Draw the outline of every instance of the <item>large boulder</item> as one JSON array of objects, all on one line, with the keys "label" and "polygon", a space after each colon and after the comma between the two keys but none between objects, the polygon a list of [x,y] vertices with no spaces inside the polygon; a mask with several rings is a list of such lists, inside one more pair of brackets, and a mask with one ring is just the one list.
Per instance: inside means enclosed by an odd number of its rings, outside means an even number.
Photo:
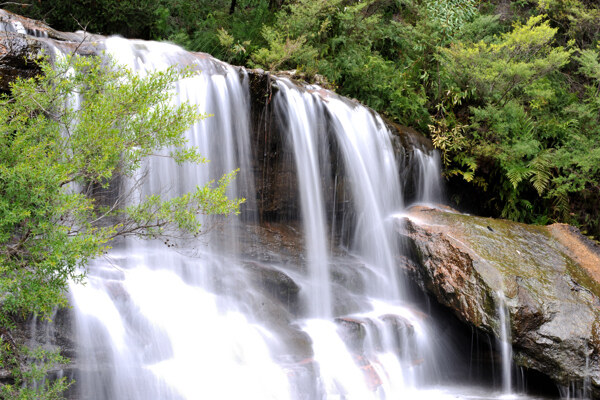
[{"label": "large boulder", "polygon": [[401,221],[399,231],[409,239],[418,267],[411,272],[414,278],[442,304],[450,308],[463,321],[500,337],[500,307],[505,307],[508,312],[510,325],[510,337],[513,347],[514,361],[519,365],[542,372],[563,385],[587,385],[595,397],[600,397],[600,249],[575,229],[566,225],[532,226],[508,221],[465,215],[450,211],[415,206]]}]

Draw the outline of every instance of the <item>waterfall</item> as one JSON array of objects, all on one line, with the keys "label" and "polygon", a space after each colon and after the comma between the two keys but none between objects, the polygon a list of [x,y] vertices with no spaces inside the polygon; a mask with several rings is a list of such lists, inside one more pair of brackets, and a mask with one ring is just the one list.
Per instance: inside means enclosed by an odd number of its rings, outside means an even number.
[{"label": "waterfall", "polygon": [[498,292],[498,313],[500,337],[501,360],[502,370],[502,390],[505,395],[510,395],[512,392],[512,348],[510,330],[510,323],[509,316],[507,316],[507,310],[506,301],[503,292]]},{"label": "waterfall", "polygon": [[442,191],[443,186],[440,172],[441,168],[441,164],[439,154],[429,154],[419,149],[415,149],[414,153],[414,157],[417,162],[418,170],[418,193],[415,201],[427,203],[441,203],[443,198]]},{"label": "waterfall", "polygon": [[[164,157],[148,157],[135,179],[122,181],[120,190],[136,194],[131,202],[148,194],[179,195],[239,167],[238,177],[229,190],[229,195],[248,198],[240,217],[202,236],[197,243],[184,242],[175,251],[158,242],[129,239],[118,242],[107,256],[90,264],[87,285],[72,285],[70,294],[77,336],[76,398],[85,399],[339,399],[430,399],[457,398],[454,389],[436,387],[446,353],[435,345],[429,319],[412,301],[397,263],[406,251],[396,233],[396,214],[404,210],[404,167],[418,183],[414,202],[433,202],[441,199],[439,158],[417,147],[408,161],[399,156],[393,136],[380,116],[363,106],[316,86],[299,86],[286,79],[276,77],[267,104],[277,125],[281,143],[263,151],[262,166],[256,159],[256,144],[271,137],[258,137],[252,115],[248,73],[205,55],[189,53],[171,44],[109,38],[101,43],[116,60],[141,74],[175,65],[191,67],[202,72],[179,82],[172,95],[175,103],[188,102],[213,116],[189,128],[186,139],[211,161],[206,166],[178,165]],[[264,196],[265,187],[286,198],[266,215]],[[276,172],[285,177],[274,183],[263,178],[270,161],[278,156]],[[262,169],[263,182],[254,181]]]},{"label": "waterfall", "polygon": [[[76,315],[82,371],[77,378],[81,398],[132,399],[233,398],[265,399],[290,397],[284,369],[273,361],[264,328],[250,320],[254,317],[243,309],[258,296],[249,289],[239,300],[230,298],[246,289],[241,262],[230,257],[236,250],[235,239],[226,244],[218,235],[207,234],[192,255],[169,250],[160,243],[129,240],[116,246],[108,260],[100,260],[91,267],[88,286],[74,285],[71,290]],[[212,59],[200,59],[172,45],[111,38],[105,42],[106,48],[117,60],[141,73],[175,64],[182,64],[200,68],[203,73],[179,82],[175,102],[188,101],[202,110],[219,116],[196,124],[187,132],[190,145],[199,147],[211,162],[206,166],[179,166],[164,157],[151,157],[144,167],[148,177],[139,190],[139,196],[159,192],[167,196],[180,194],[236,168],[243,171],[229,194],[233,196],[248,196],[253,191],[249,153],[248,90],[245,74]],[[236,235],[235,227],[229,226],[223,235]]]},{"label": "waterfall", "polygon": [[[50,57],[59,57],[75,48],[82,54],[108,54],[140,75],[174,66],[199,72],[178,82],[171,93],[173,104],[188,103],[213,116],[192,126],[186,133],[189,145],[197,147],[210,162],[205,165],[177,165],[163,153],[147,157],[133,178],[118,177],[105,196],[124,195],[134,204],[148,195],[178,196],[234,170],[240,170],[227,195],[246,198],[241,215],[224,222],[218,217],[202,216],[203,227],[209,227],[199,239],[165,242],[118,239],[106,256],[89,263],[86,285],[70,284],[71,310],[57,309],[48,322],[31,317],[19,340],[31,348],[61,349],[73,362],[63,370],[55,369],[32,385],[39,387],[58,377],[76,378],[66,397],[76,399],[322,399],[500,399],[529,397],[520,393],[528,368],[520,368],[513,384],[510,315],[503,293],[497,295],[498,340],[472,325],[469,330],[445,308],[427,296],[447,283],[414,276],[428,261],[416,268],[414,251],[427,252],[428,248],[409,248],[401,220],[415,203],[425,213],[444,200],[439,154],[409,129],[386,121],[373,110],[321,87],[296,82],[261,71],[230,66],[205,54],[188,52],[172,44],[39,29],[11,18],[0,22],[0,30],[27,41],[28,48],[44,48]],[[594,395],[594,355],[591,347],[586,349],[582,378],[558,389],[564,398],[588,398]],[[84,188],[71,183],[64,189],[77,192]],[[81,98],[73,97],[68,104],[77,109]],[[516,356],[522,363],[523,348],[514,347]],[[10,376],[4,374],[0,385],[10,382]]]},{"label": "waterfall", "polygon": [[325,118],[322,101],[306,91],[302,92],[296,89],[290,81],[281,79],[279,83],[280,92],[275,98],[276,112],[286,115],[288,121],[287,128],[293,143],[295,163],[298,175],[298,181],[301,203],[303,227],[306,239],[307,261],[310,273],[309,302],[309,308],[313,316],[327,317],[331,315],[331,305],[328,252],[325,212],[321,183],[321,164],[329,164],[320,153],[319,149],[325,148],[321,142],[325,136],[322,122]]},{"label": "waterfall", "polygon": [[[429,365],[436,363],[430,351],[426,324],[402,304],[407,300],[397,270],[397,257],[403,250],[395,239],[392,215],[403,208],[402,185],[390,131],[379,116],[361,105],[351,102],[317,86],[297,87],[288,80],[278,79],[275,97],[276,113],[283,122],[283,131],[288,132],[298,175],[298,183],[309,273],[307,319],[301,323],[313,342],[314,359],[319,365],[322,390],[326,396],[350,396],[354,398],[367,399],[377,395],[392,398],[416,395],[410,393],[433,375],[433,369],[419,365],[418,359],[427,359]],[[332,213],[332,225],[342,226],[340,236],[349,238],[347,250],[369,274],[361,294],[364,304],[350,311],[331,308],[332,286],[325,222],[326,211],[323,198],[338,198],[337,179],[344,180],[343,197],[350,199],[350,209],[340,217],[345,220],[336,223],[336,212]],[[330,149],[337,155],[339,165],[331,166]],[[426,155],[419,150],[419,163],[429,166]],[[364,330],[364,339],[356,338],[351,329]],[[332,169],[344,172],[331,180]],[[333,313],[337,317],[335,323],[325,317]],[[325,193],[328,187],[335,191],[331,196]]]},{"label": "waterfall", "polygon": [[392,223],[387,217],[403,207],[403,202],[398,169],[391,143],[390,134],[381,119],[363,106],[351,106],[336,96],[329,96],[326,106],[332,117],[333,129],[344,159],[344,166],[349,178],[356,218],[349,228],[353,233],[352,248],[377,272],[378,280],[370,285],[370,294],[396,300],[400,299],[401,291],[394,258],[399,250],[391,240]]}]

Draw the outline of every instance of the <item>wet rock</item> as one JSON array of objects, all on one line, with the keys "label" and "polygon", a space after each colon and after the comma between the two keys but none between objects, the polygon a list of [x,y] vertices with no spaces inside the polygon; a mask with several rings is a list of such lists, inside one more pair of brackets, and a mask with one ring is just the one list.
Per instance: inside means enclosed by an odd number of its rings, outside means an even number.
[{"label": "wet rock", "polygon": [[319,398],[319,366],[312,356],[299,359],[294,356],[287,358],[280,358],[278,361],[285,371],[289,381],[291,389],[291,393],[294,393],[294,399],[302,400],[307,399],[314,399]]},{"label": "wet rock", "polygon": [[389,121],[385,121],[388,128],[392,134],[392,143],[400,167],[399,171],[403,188],[405,204],[410,204],[420,196],[420,188],[423,184],[423,175],[421,169],[422,168],[414,151],[419,151],[424,154],[430,154],[435,151],[431,141],[423,135],[412,128],[408,127]]},{"label": "wet rock", "polygon": [[366,334],[365,322],[356,318],[346,317],[341,317],[334,320],[338,326],[338,333],[350,351],[354,353],[362,354],[364,351],[364,341]]},{"label": "wet rock", "polygon": [[101,37],[99,36],[81,33],[65,33],[54,30],[41,22],[22,17],[4,10],[0,10],[0,91],[7,92],[11,83],[17,78],[27,78],[35,76],[41,71],[35,61],[42,55],[53,55],[55,46],[61,48],[65,51],[85,55],[96,53],[100,50],[97,42]]},{"label": "wet rock", "polygon": [[397,354],[399,354],[402,359],[407,359],[413,361],[417,359],[414,343],[413,344],[415,331],[412,323],[405,318],[397,315],[389,314],[381,316],[381,320],[390,328],[388,328],[392,334],[392,338]]},{"label": "wet rock", "polygon": [[333,308],[332,313],[335,316],[341,316],[356,313],[369,308],[370,307],[368,301],[363,294],[354,293],[347,288],[335,283],[331,283],[331,288],[332,304]]},{"label": "wet rock", "polygon": [[338,326],[338,333],[352,355],[352,359],[363,374],[366,383],[370,390],[375,390],[383,383],[371,360],[365,352],[364,341],[367,334],[367,330],[366,325],[370,325],[370,321],[352,317],[341,317],[334,320]]},{"label": "wet rock", "polygon": [[14,82],[18,77],[23,78],[29,78],[35,76],[40,70],[34,61],[42,52],[42,47],[37,41],[28,39],[27,37],[10,32],[0,32],[0,90],[4,92],[9,91],[10,83]]},{"label": "wet rock", "polygon": [[423,135],[412,128],[386,120],[386,124],[394,136],[397,141],[397,145],[407,150],[418,149],[425,152],[433,151],[434,148],[430,140]]},{"label": "wet rock", "polygon": [[[24,17],[2,9],[0,9],[0,22],[3,32],[13,33],[40,39],[51,39],[64,42],[80,42],[84,41],[89,42],[100,40],[102,36],[79,31],[77,32],[63,32],[55,30],[42,22]],[[85,51],[85,47],[81,51]]]},{"label": "wet rock", "polygon": [[69,308],[60,308],[57,312],[53,321],[54,342],[60,350],[62,355],[70,359],[76,358],[76,350],[77,344],[73,318]]},{"label": "wet rock", "polygon": [[331,261],[330,273],[332,282],[346,288],[350,291],[356,293],[363,293],[367,282],[376,279],[375,274],[366,267],[364,263],[357,259],[353,259],[348,255],[344,255],[344,257],[334,258]]},{"label": "wet rock", "polygon": [[383,381],[380,376],[372,362],[366,357],[354,355],[355,362],[361,370],[368,388],[372,391],[376,391],[378,387],[382,385]]},{"label": "wet rock", "polygon": [[252,147],[253,151],[252,164],[255,179],[256,197],[256,203],[261,221],[271,221],[285,219],[291,220],[297,219],[299,211],[298,195],[293,195],[297,186],[297,177],[293,166],[291,149],[281,133],[281,128],[285,123],[273,109],[274,79],[269,73],[261,70],[248,70],[249,75],[252,134]]},{"label": "wet rock", "polygon": [[[31,316],[27,318],[16,321],[16,328],[9,333],[1,330],[2,335],[7,335],[8,341],[17,346],[26,346],[32,350],[42,348],[43,350],[53,352],[58,351],[60,355],[70,360],[76,358],[77,344],[75,338],[74,326],[69,308],[61,308],[54,311],[53,315],[49,315],[49,319],[44,319]],[[75,363],[71,362],[67,365],[54,365],[49,370],[47,375],[51,378],[57,376],[66,376],[70,379],[72,377]],[[12,372],[4,368],[0,368],[0,385],[13,382]]]},{"label": "wet rock", "polygon": [[298,305],[298,294],[300,290],[299,286],[288,275],[272,266],[270,266],[256,262],[248,262],[243,265],[249,274],[252,281],[263,288],[275,299],[285,305],[292,312],[296,312]]},{"label": "wet rock", "polygon": [[246,258],[269,264],[276,264],[284,266],[290,265],[294,265],[296,270],[303,271],[304,255],[304,240],[301,228],[294,223],[283,223],[265,222],[259,225],[245,224],[240,227],[239,234],[237,241],[240,245],[240,253]]},{"label": "wet rock", "polygon": [[377,279],[375,273],[371,270],[362,262],[347,254],[330,259],[330,274],[333,311],[333,315],[338,316],[342,316],[352,314],[370,308],[368,301],[364,294],[366,290],[367,282],[371,282]]},{"label": "wet rock", "polygon": [[[287,132],[287,116],[274,107],[278,89],[276,77],[268,72],[256,70],[247,70],[250,84],[253,155],[253,168],[257,195],[256,202],[260,221],[281,221],[300,220],[300,196],[293,151]],[[327,217],[334,216],[341,221],[334,229],[339,230],[345,223],[351,225],[355,217],[350,205],[353,196],[348,183],[343,159],[328,114],[323,119],[323,147],[321,156],[326,156],[329,160],[328,167],[319,171]],[[434,150],[431,141],[411,128],[396,124],[390,121],[384,121],[391,134],[392,145],[399,161],[405,192],[412,198],[419,185],[413,179],[419,167],[414,155],[415,148],[426,154]],[[338,96],[333,92],[305,84],[296,74],[284,72],[276,76],[292,79],[301,89],[319,96],[325,101],[330,97],[335,97],[353,107],[360,105],[359,101]],[[339,236],[344,232],[335,231]]]},{"label": "wet rock", "polygon": [[426,208],[418,207],[412,209],[400,233],[410,239],[420,269],[411,272],[412,276],[442,304],[450,308],[462,320],[482,330],[500,335],[498,312],[501,303],[499,293],[503,293],[510,316],[511,336],[515,360],[518,364],[541,372],[562,384],[589,382],[595,396],[600,396],[600,356],[598,322],[600,318],[600,288],[599,284],[600,258],[597,247],[572,228],[564,226],[531,226],[507,221],[476,217]]}]

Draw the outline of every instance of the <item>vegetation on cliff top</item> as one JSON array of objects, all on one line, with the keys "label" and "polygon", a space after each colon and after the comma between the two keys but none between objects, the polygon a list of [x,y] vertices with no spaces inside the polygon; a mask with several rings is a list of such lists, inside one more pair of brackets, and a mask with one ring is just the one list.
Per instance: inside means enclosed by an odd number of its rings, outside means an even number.
[{"label": "vegetation on cliff top", "polygon": [[70,30],[84,28],[94,32],[173,41],[193,50],[204,51],[232,63],[268,69],[296,69],[306,75],[322,74],[339,93],[358,99],[390,118],[428,133],[442,153],[447,178],[452,181],[452,200],[460,206],[482,214],[533,223],[560,221],[579,225],[587,235],[600,238],[600,24],[600,9],[595,1],[583,0],[521,0],[517,1],[439,0],[216,0],[140,0],[134,1],[98,0],[74,3],[66,1],[34,2],[24,9],[14,5],[11,10],[44,20],[57,29]]}]

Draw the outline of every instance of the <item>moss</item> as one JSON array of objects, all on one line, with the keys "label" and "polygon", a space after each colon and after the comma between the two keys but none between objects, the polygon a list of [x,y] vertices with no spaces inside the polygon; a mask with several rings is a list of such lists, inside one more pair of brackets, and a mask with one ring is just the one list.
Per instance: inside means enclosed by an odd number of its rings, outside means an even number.
[{"label": "moss", "polygon": [[[543,227],[527,225],[504,220],[476,217],[458,214],[445,213],[439,215],[450,225],[459,226],[464,235],[466,244],[472,248],[475,253],[499,270],[505,277],[510,279],[516,276],[527,279],[531,278],[544,285],[550,287],[553,283],[553,275],[565,266],[563,255],[553,249],[547,244],[551,239],[550,235]],[[547,265],[552,265],[554,269],[549,269]]]},{"label": "moss", "polygon": [[594,351],[596,354],[600,354],[600,321],[599,319],[600,317],[596,317],[596,318],[592,326],[592,331],[591,344],[593,347]]},{"label": "moss", "polygon": [[572,279],[578,284],[588,290],[596,296],[600,298],[600,284],[593,278],[589,274],[586,270],[573,261],[569,259],[565,256],[567,259],[567,272]]},{"label": "moss", "polygon": [[490,291],[489,290],[484,293],[485,295],[484,301],[483,303],[483,307],[486,315],[492,316],[496,315],[497,311],[497,307],[495,298],[492,296]]}]

